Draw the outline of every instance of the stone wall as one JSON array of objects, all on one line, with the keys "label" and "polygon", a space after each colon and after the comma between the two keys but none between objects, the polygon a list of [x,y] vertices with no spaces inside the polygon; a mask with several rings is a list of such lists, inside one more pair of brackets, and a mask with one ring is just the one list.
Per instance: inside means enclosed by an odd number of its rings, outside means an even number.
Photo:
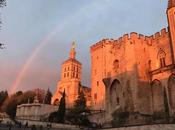
[{"label": "stone wall", "polygon": [[128,127],[118,128],[104,129],[102,130],[174,130],[175,129],[175,125],[173,124],[161,124],[159,125],[152,125],[138,126]]},{"label": "stone wall", "polygon": [[36,120],[40,121],[39,120],[45,119],[44,118],[49,116],[49,114],[58,110],[58,106],[49,105],[45,104],[35,103],[31,103],[33,104],[24,104],[17,106],[16,120],[17,119]]}]

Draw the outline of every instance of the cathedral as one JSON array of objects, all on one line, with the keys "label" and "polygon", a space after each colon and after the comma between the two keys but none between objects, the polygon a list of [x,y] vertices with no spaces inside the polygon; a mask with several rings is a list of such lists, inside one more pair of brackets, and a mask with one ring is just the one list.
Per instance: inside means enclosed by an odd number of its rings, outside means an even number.
[{"label": "cathedral", "polygon": [[52,104],[57,105],[58,105],[64,91],[65,91],[66,97],[66,108],[72,108],[76,99],[77,99],[78,95],[80,91],[84,91],[83,92],[86,98],[87,106],[90,106],[91,100],[91,89],[87,87],[81,85],[82,69],[82,64],[77,60],[76,59],[75,43],[73,43],[70,51],[69,58],[65,61],[62,63],[61,72],[61,79],[58,83],[56,92],[55,93],[52,98]]},{"label": "cathedral", "polygon": [[[129,34],[126,34],[121,37],[117,39],[104,39],[95,44],[90,47],[91,59],[91,86],[92,108],[95,110],[104,110],[105,112],[104,120],[108,121],[111,120],[111,114],[115,111],[120,108],[124,111],[132,113],[138,113],[141,115],[167,115],[171,117],[175,117],[175,0],[169,0],[168,3],[167,13],[168,27],[163,29],[159,32],[157,32],[151,36],[147,36],[133,32]],[[103,118],[100,117],[99,120]]]}]

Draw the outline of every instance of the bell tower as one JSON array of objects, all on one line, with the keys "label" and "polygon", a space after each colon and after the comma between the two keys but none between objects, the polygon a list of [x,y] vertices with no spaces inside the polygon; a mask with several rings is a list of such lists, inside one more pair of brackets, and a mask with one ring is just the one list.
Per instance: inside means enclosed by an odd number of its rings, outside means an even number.
[{"label": "bell tower", "polygon": [[169,0],[168,3],[167,13],[168,21],[169,28],[170,38],[171,41],[170,42],[172,49],[172,63],[175,64],[175,0]]},{"label": "bell tower", "polygon": [[58,82],[57,87],[57,89],[52,99],[52,104],[55,104],[55,102],[59,102],[62,96],[63,92],[65,92],[66,98],[66,108],[70,108],[73,107],[74,103],[74,102],[77,98],[79,89],[79,85],[81,81],[82,73],[82,65],[76,58],[75,42],[73,42],[70,50],[68,59],[63,62],[61,66],[61,78]]}]

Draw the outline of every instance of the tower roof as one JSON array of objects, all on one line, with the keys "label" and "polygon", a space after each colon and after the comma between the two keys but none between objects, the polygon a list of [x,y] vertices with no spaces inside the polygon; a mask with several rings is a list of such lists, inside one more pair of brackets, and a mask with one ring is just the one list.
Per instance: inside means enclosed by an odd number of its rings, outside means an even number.
[{"label": "tower roof", "polygon": [[175,7],[175,0],[169,0],[168,3],[168,9],[173,8],[171,7]]}]

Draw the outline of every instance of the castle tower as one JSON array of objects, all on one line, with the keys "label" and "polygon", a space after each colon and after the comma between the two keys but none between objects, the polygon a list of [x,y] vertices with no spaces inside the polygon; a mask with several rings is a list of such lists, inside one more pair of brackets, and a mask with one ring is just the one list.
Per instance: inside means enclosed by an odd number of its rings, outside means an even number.
[{"label": "castle tower", "polygon": [[172,52],[172,61],[174,65],[175,61],[174,63],[175,60],[175,56],[174,58],[175,52],[175,0],[169,0],[168,3],[167,14],[169,27],[170,35],[172,50],[173,54]]},{"label": "castle tower", "polygon": [[66,96],[66,107],[69,108],[73,106],[74,102],[76,99],[78,95],[79,83],[80,83],[82,74],[81,75],[82,69],[82,64],[77,60],[76,59],[75,42],[73,42],[70,52],[69,57],[67,60],[62,63],[61,70],[61,80],[58,82],[57,89],[52,99],[52,104],[59,103],[60,100],[62,96],[63,91],[65,90]]}]

